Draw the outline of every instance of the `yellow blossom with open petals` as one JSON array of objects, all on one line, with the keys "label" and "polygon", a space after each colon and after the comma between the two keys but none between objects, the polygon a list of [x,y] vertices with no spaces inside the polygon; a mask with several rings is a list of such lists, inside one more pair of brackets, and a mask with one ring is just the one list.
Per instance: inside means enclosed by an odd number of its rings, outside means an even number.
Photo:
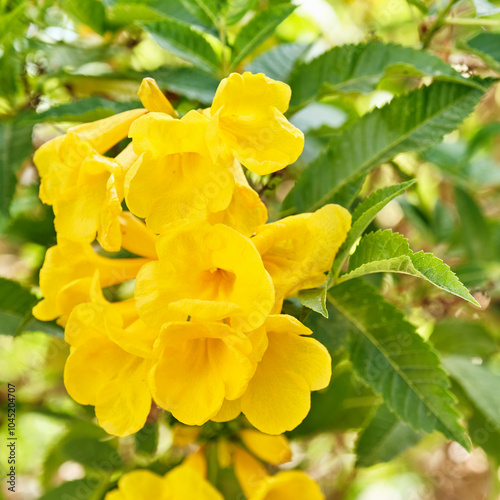
[{"label": "yellow blossom with open petals", "polygon": [[[253,426],[265,433],[274,435],[292,430],[299,425],[310,411],[310,392],[327,387],[331,377],[331,359],[327,350],[321,343],[309,337],[311,330],[289,315],[274,315],[267,318],[264,327],[267,333],[268,345],[244,394],[238,401],[224,403],[222,407],[223,415],[234,419],[241,410]],[[230,403],[230,409],[223,408]],[[222,421],[220,413],[217,420]]]},{"label": "yellow blossom with open petals", "polygon": [[160,406],[169,411],[180,421],[189,425],[201,425],[218,412],[225,398],[230,400],[236,399],[242,395],[255,369],[248,357],[252,348],[251,342],[245,335],[236,331],[224,323],[204,322],[191,322],[171,322],[164,326],[155,350],[158,359],[150,375],[150,386],[154,399]]},{"label": "yellow blossom with open petals", "polygon": [[157,239],[157,249],[159,260],[145,265],[137,276],[135,294],[138,310],[144,321],[154,328],[159,328],[165,323],[173,320],[184,319],[188,316],[203,320],[218,321],[229,317],[231,326],[239,331],[251,331],[262,325],[274,303],[274,290],[271,279],[265,270],[260,256],[250,240],[229,227],[219,224],[212,226],[204,221],[194,221],[187,223],[178,223]]},{"label": "yellow blossom with open petals", "polygon": [[213,162],[206,144],[206,133],[208,121],[200,112],[191,111],[179,120],[162,113],[151,113],[135,121],[130,130],[134,151],[139,157],[127,174],[125,184],[127,205],[134,214],[145,219],[149,228],[156,233],[162,232],[170,223],[180,219],[205,219],[209,213],[218,212],[225,209],[230,203],[234,187],[234,178],[230,169],[234,159],[227,156],[220,156]]},{"label": "yellow blossom with open petals", "polygon": [[139,270],[148,260],[139,258],[135,259],[112,259],[98,255],[92,248],[90,244],[84,243],[78,243],[60,238],[58,244],[48,249],[43,266],[40,272],[40,286],[44,299],[37,304],[33,310],[34,317],[46,322],[63,316],[63,323],[74,306],[81,303],[90,301],[90,296],[95,276],[95,272],[98,271],[99,289],[124,282],[135,278]]},{"label": "yellow blossom with open petals", "polygon": [[295,296],[302,289],[314,288],[323,284],[326,278],[325,273],[330,270],[336,253],[345,239],[350,228],[351,217],[348,211],[339,205],[327,205],[313,213],[307,213],[288,217],[273,223],[261,226],[252,241],[261,254],[266,269],[272,277],[276,292],[276,303],[272,313],[280,313],[284,298]]},{"label": "yellow blossom with open petals", "polygon": [[125,436],[136,432],[143,427],[151,407],[151,396],[147,386],[147,377],[153,361],[153,345],[159,332],[152,330],[138,320],[125,329],[122,318],[112,307],[102,304],[86,303],[76,306],[70,316],[65,331],[65,339],[71,346],[71,352],[67,360],[64,372],[64,380],[66,388],[71,397],[81,404],[95,406],[96,415],[100,425],[109,433],[119,436]]},{"label": "yellow blossom with open petals", "polygon": [[268,174],[279,170],[296,161],[302,151],[304,143],[304,134],[289,122],[283,114],[288,108],[291,95],[290,87],[282,82],[275,81],[262,74],[252,74],[247,72],[242,74],[234,73],[220,83],[210,109],[211,119],[209,131],[209,141],[213,149],[220,152],[226,148],[248,169],[260,175]]},{"label": "yellow blossom with open petals", "polygon": [[324,500],[324,496],[321,491],[317,483],[302,471],[281,471],[271,477],[264,466],[248,453],[239,447],[235,447],[233,453],[235,473],[245,495],[248,500]]},{"label": "yellow blossom with open petals", "polygon": [[105,500],[186,500],[190,499],[197,500],[223,500],[222,495],[207,481],[196,471],[192,467],[183,464],[171,470],[163,477],[147,470],[138,470],[130,472],[121,477],[118,483],[118,489],[113,490],[106,495]]}]

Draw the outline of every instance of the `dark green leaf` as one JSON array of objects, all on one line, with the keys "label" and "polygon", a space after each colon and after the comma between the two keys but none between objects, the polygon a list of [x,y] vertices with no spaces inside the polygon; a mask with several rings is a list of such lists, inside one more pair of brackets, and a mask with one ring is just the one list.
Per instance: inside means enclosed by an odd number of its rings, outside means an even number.
[{"label": "dark green leaf", "polygon": [[287,82],[294,66],[304,55],[311,46],[307,44],[293,43],[280,44],[264,52],[258,56],[246,66],[246,70],[255,73],[263,73],[267,76],[278,81]]},{"label": "dark green leaf", "polygon": [[376,109],[364,116],[351,127],[332,139],[327,151],[315,160],[301,175],[283,203],[283,213],[291,213],[313,211],[332,201],[337,193],[347,183],[366,174],[374,168],[403,152],[423,150],[441,141],[442,137],[457,128],[465,118],[470,114],[484,92],[474,88],[453,83],[437,82],[428,87],[416,90],[407,95],[398,97],[382,108]]},{"label": "dark green leaf", "polygon": [[32,153],[32,128],[33,124],[21,124],[16,121],[5,121],[0,123],[0,214],[8,215],[11,201],[15,191],[16,182],[16,178],[15,174],[22,164]]},{"label": "dark green leaf", "polygon": [[285,4],[273,7],[258,13],[241,29],[236,38],[233,45],[233,51],[231,59],[231,70],[236,67],[262,43],[273,34],[278,25],[286,19],[293,11],[297,7]]},{"label": "dark green leaf", "polygon": [[99,34],[104,34],[105,12],[103,3],[99,0],[63,0],[62,5],[66,12],[70,14],[73,18],[91,28]]},{"label": "dark green leaf", "polygon": [[383,299],[372,286],[360,280],[355,280],[338,285],[329,290],[329,300],[352,324],[354,328],[349,337],[348,348],[353,366],[359,376],[377,392],[382,394],[386,405],[404,421],[411,425],[413,429],[428,432],[435,430],[442,432],[445,436],[456,441],[466,448],[470,449],[469,439],[459,421],[460,416],[455,407],[455,401],[449,390],[449,380],[446,374],[441,368],[438,356],[415,330],[414,326],[407,322],[397,308]]},{"label": "dark green leaf", "polygon": [[7,335],[14,335],[25,319],[27,315],[31,315],[31,308],[37,303],[38,299],[27,289],[17,282],[0,278],[0,334]]},{"label": "dark green leaf", "polygon": [[344,45],[331,49],[312,60],[298,65],[291,76],[290,83],[292,90],[291,107],[298,106],[329,93],[340,92],[357,92],[368,93],[373,91],[389,70],[394,74],[413,76],[429,76],[444,80],[465,83],[470,83],[441,59],[425,51],[393,44],[388,44],[378,41],[373,41],[357,45]]},{"label": "dark green leaf", "polygon": [[500,375],[494,373],[485,366],[474,364],[468,359],[460,356],[450,356],[443,359],[444,365],[454,380],[460,385],[474,405],[482,414],[486,420],[492,424],[497,432],[500,432],[500,393],[498,389],[500,386]]},{"label": "dark green leaf", "polygon": [[171,19],[163,19],[163,20],[140,24],[144,29],[149,32],[155,41],[163,48],[171,52],[182,59],[190,62],[201,69],[211,72],[217,72],[219,65],[219,58],[212,46],[207,40],[203,34],[192,27],[188,24]]},{"label": "dark green leaf", "polygon": [[410,447],[418,443],[423,438],[424,433],[413,430],[410,425],[404,423],[393,413],[389,410],[384,403],[377,410],[373,418],[365,429],[361,432],[356,445],[357,465],[361,467],[368,467],[381,462],[386,462],[393,459]]},{"label": "dark green leaf", "polygon": [[157,447],[158,443],[159,433],[158,422],[155,421],[151,422],[147,422],[142,429],[137,432],[134,436],[136,448],[136,451],[144,453],[150,455],[156,452]]},{"label": "dark green leaf", "polygon": [[258,0],[228,0],[228,9],[226,15],[226,23],[229,27],[238,22],[250,11],[254,10],[257,6]]},{"label": "dark green leaf", "polygon": [[[352,219],[351,228],[344,243],[340,249],[335,259],[331,273],[334,277],[339,272],[353,245],[363,233],[378,212],[384,208],[388,203],[401,194],[417,181],[412,180],[410,181],[382,188],[374,192],[358,205],[352,215]],[[329,275],[328,283],[330,283],[331,275]]]},{"label": "dark green leaf", "polygon": [[500,68],[500,33],[490,33],[483,32],[468,41],[467,46],[477,55],[484,59],[489,64],[495,68]]},{"label": "dark green leaf", "polygon": [[215,26],[217,26],[224,13],[228,6],[227,0],[182,0],[186,8],[196,17],[206,23]]},{"label": "dark green leaf", "polygon": [[498,351],[498,344],[495,339],[486,326],[477,321],[467,321],[454,318],[448,318],[436,324],[430,339],[435,348],[442,353],[458,355],[469,357],[479,357],[486,358],[494,354]]},{"label": "dark green leaf", "polygon": [[390,230],[380,231],[367,234],[363,237],[350,259],[348,272],[340,277],[338,282],[342,282],[368,274],[380,272],[393,272],[407,274],[421,278],[448,292],[460,297],[478,306],[480,306],[449,267],[440,259],[429,253],[420,252],[414,253],[410,249],[408,240],[401,235]]},{"label": "dark green leaf", "polygon": [[94,493],[102,481],[94,478],[87,478],[67,482],[47,492],[40,497],[39,500],[92,500],[94,497]]}]

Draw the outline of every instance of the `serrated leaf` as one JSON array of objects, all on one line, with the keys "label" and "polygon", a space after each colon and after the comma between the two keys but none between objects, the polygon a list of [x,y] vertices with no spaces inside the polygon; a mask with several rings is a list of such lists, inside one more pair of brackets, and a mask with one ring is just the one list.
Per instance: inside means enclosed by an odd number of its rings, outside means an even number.
[{"label": "serrated leaf", "polygon": [[250,11],[254,10],[257,6],[258,0],[228,0],[228,9],[226,15],[226,23],[229,27],[238,22]]},{"label": "serrated leaf", "polygon": [[440,259],[429,253],[419,252],[413,253],[406,238],[398,233],[393,233],[390,229],[375,231],[364,236],[353,254],[350,258],[348,272],[340,277],[338,282],[342,282],[368,274],[383,272],[393,272],[406,274],[421,278],[444,290],[479,306],[478,302],[470,295],[468,291],[449,267]]},{"label": "serrated leaf", "polygon": [[298,65],[291,76],[290,83],[292,90],[291,107],[298,106],[327,94],[338,92],[354,92],[369,93],[376,89],[378,83],[389,71],[393,74],[420,76],[428,76],[444,80],[465,83],[471,83],[457,72],[441,59],[425,51],[399,45],[377,41],[355,45],[344,45],[331,49],[312,60]]},{"label": "serrated leaf", "polygon": [[310,47],[310,44],[292,43],[280,44],[259,55],[246,66],[246,70],[255,73],[263,73],[267,76],[278,81],[287,82],[295,64],[303,57]]},{"label": "serrated leaf", "polygon": [[33,123],[29,124],[21,124],[16,120],[12,121],[8,121],[0,122],[0,214],[7,216],[9,215],[9,209],[15,190],[17,180],[15,174],[23,162],[28,158],[32,152],[32,131]]},{"label": "serrated leaf", "polygon": [[410,447],[418,443],[423,438],[424,433],[413,430],[410,425],[404,423],[392,412],[388,409],[386,405],[382,404],[377,410],[369,424],[361,433],[356,444],[355,452],[357,456],[357,460],[356,465],[360,467],[369,467],[381,462],[387,462],[393,459]]},{"label": "serrated leaf", "polygon": [[454,380],[460,385],[474,405],[495,428],[497,432],[500,432],[500,393],[498,389],[500,386],[500,375],[494,373],[485,366],[474,364],[469,359],[458,356],[448,356],[443,359],[444,365]]},{"label": "serrated leaf", "polygon": [[262,43],[273,34],[278,25],[282,22],[297,8],[293,5],[281,4],[259,12],[244,26],[238,34],[234,42],[230,69],[234,69],[239,64],[249,55]]},{"label": "serrated leaf", "polygon": [[68,14],[78,21],[87,26],[88,26],[101,35],[104,34],[105,20],[105,11],[103,3],[99,0],[62,0],[62,6]]},{"label": "serrated leaf", "polygon": [[301,304],[316,312],[320,314],[326,318],[328,318],[328,311],[326,305],[326,296],[327,290],[325,286],[323,286],[318,288],[305,290],[301,290],[298,295],[298,298]]},{"label": "serrated leaf", "polygon": [[395,98],[388,104],[365,115],[351,127],[332,138],[327,150],[305,169],[284,201],[282,208],[284,214],[313,211],[332,201],[337,193],[349,182],[365,175],[376,167],[403,152],[420,151],[440,142],[444,135],[456,129],[467,116],[472,112],[484,91],[454,83],[436,82],[428,87],[416,90],[406,95]]},{"label": "serrated leaf", "polygon": [[436,324],[429,340],[439,352],[452,355],[459,355],[467,357],[476,357],[487,358],[498,352],[498,344],[493,336],[486,326],[477,320],[473,321],[467,321],[456,318],[446,318]]},{"label": "serrated leaf", "polygon": [[218,26],[219,19],[227,8],[227,0],[182,0],[183,3],[188,10],[196,17],[206,23],[210,23],[214,26]]},{"label": "serrated leaf", "polygon": [[163,19],[163,20],[140,24],[148,32],[149,32],[155,41],[163,48],[183,59],[190,62],[199,68],[209,72],[217,72],[219,65],[219,58],[212,46],[207,40],[203,34],[185,23],[171,19]]},{"label": "serrated leaf", "polygon": [[483,33],[485,32],[479,34],[467,41],[467,46],[477,55],[486,61],[490,65],[498,69],[500,66],[500,33]]},{"label": "serrated leaf", "polygon": [[348,319],[354,327],[348,338],[347,346],[353,366],[360,377],[378,393],[382,394],[385,404],[405,422],[411,425],[413,429],[428,432],[435,430],[442,432],[445,436],[456,441],[469,450],[471,445],[465,431],[459,422],[460,415],[455,407],[455,400],[448,389],[450,384],[447,376],[440,366],[439,358],[429,344],[425,342],[397,308],[388,302],[370,285],[360,280],[344,282],[330,289],[328,298],[338,311]]},{"label": "serrated leaf", "polygon": [[351,228],[345,241],[339,251],[335,259],[331,272],[328,277],[327,283],[330,284],[333,276],[335,276],[341,268],[352,247],[378,213],[391,201],[401,194],[417,181],[412,180],[403,183],[385,187],[378,190],[373,193],[360,203],[353,212],[352,217]]}]

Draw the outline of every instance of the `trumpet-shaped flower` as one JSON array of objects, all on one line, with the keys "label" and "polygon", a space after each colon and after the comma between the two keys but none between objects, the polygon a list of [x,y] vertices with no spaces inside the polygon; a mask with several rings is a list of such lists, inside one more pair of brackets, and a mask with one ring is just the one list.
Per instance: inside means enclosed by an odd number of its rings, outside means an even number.
[{"label": "trumpet-shaped flower", "polygon": [[145,219],[149,228],[156,233],[162,232],[170,223],[180,219],[205,219],[209,213],[218,212],[225,209],[230,203],[234,187],[234,178],[230,169],[233,159],[227,156],[220,156],[213,162],[206,144],[207,118],[196,111],[191,111],[179,120],[174,119],[164,113],[151,113],[135,121],[130,130],[133,148],[139,158],[127,174],[125,184],[127,205],[134,214]]},{"label": "trumpet-shaped flower", "polygon": [[268,345],[244,394],[238,401],[225,402],[215,420],[222,421],[224,416],[229,419],[235,418],[241,410],[253,426],[266,434],[279,434],[293,429],[298,426],[310,411],[310,391],[323,389],[328,385],[331,375],[331,358],[325,347],[314,339],[308,337],[312,332],[295,318],[285,315],[268,316],[264,325],[268,339]]},{"label": "trumpet-shaped flower", "polygon": [[207,481],[203,478],[201,474],[189,466],[184,464],[171,470],[163,477],[147,470],[138,470],[130,472],[121,477],[118,483],[118,489],[113,490],[106,495],[105,500],[185,500],[189,499],[204,500],[223,500],[222,495]]},{"label": "trumpet-shaped flower", "polygon": [[254,75],[248,72],[241,75],[234,73],[220,83],[210,109],[211,119],[209,130],[209,143],[216,152],[227,148],[247,169],[261,175],[268,174],[279,170],[296,161],[302,151],[304,143],[303,133],[289,122],[283,114],[288,108],[291,92],[288,85],[268,78],[263,74]]},{"label": "trumpet-shaped flower", "polygon": [[155,350],[158,359],[150,375],[150,386],[154,399],[160,406],[169,411],[180,421],[189,425],[201,425],[218,412],[225,398],[231,400],[240,397],[244,391],[255,369],[248,357],[253,347],[247,336],[236,331],[224,323],[204,322],[173,322],[164,326]]},{"label": "trumpet-shaped flower", "polygon": [[75,305],[90,301],[90,297],[95,281],[95,274],[98,270],[98,289],[121,283],[135,278],[139,270],[148,260],[139,258],[129,259],[113,259],[100,256],[94,252],[90,244],[78,243],[60,238],[58,244],[47,251],[44,263],[40,273],[40,286],[44,299],[33,308],[33,315],[40,320],[47,321],[62,317],[63,323]]},{"label": "trumpet-shaped flower", "polygon": [[262,325],[274,303],[274,291],[271,279],[265,270],[258,252],[249,240],[229,227],[219,224],[212,226],[204,221],[194,221],[189,223],[181,222],[176,224],[166,233],[157,238],[157,249],[159,260],[145,265],[137,276],[135,294],[139,313],[145,322],[155,328],[160,328],[164,323],[190,316],[201,320],[218,321],[229,317],[231,326],[239,331],[251,331]]},{"label": "trumpet-shaped flower", "polygon": [[276,302],[272,313],[279,313],[284,299],[296,295],[300,290],[317,287],[324,283],[326,277],[324,273],[331,268],[335,255],[345,239],[350,228],[351,217],[348,211],[339,205],[327,205],[313,213],[307,213],[289,217],[261,227],[252,241],[261,254],[266,269],[272,277],[276,292]]},{"label": "trumpet-shaped flower", "polygon": [[151,396],[147,386],[147,377],[153,361],[153,344],[159,334],[138,320],[128,327],[124,329],[123,320],[119,313],[110,306],[93,303],[87,303],[76,306],[70,316],[65,331],[65,338],[71,347],[71,352],[67,360],[64,372],[64,380],[66,388],[71,397],[81,404],[94,406],[99,424],[110,434],[125,436],[136,432],[143,427],[151,407]]}]

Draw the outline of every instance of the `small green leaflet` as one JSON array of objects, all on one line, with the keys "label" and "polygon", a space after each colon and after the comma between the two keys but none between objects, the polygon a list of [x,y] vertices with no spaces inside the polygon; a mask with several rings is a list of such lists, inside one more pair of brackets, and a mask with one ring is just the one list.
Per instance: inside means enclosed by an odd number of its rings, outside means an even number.
[{"label": "small green leaflet", "polygon": [[405,320],[402,313],[393,305],[385,300],[374,287],[361,280],[340,283],[329,290],[328,299],[337,310],[348,319],[353,326],[348,338],[347,347],[353,367],[360,377],[377,393],[382,394],[387,407],[415,430],[422,430],[429,433],[435,430],[442,432],[445,436],[456,441],[464,447],[470,450],[470,441],[463,427],[459,422],[460,416],[455,407],[455,400],[449,389],[450,383],[446,374],[441,368],[439,358],[433,349],[416,331],[414,326]]},{"label": "small green leaflet", "polygon": [[368,274],[380,272],[393,272],[407,274],[427,280],[439,288],[462,298],[478,306],[480,305],[472,296],[449,267],[443,261],[431,254],[422,252],[413,253],[410,248],[408,240],[401,235],[390,230],[380,230],[368,234],[363,237],[349,261],[349,268],[347,273],[339,277],[338,282],[344,282]]}]

